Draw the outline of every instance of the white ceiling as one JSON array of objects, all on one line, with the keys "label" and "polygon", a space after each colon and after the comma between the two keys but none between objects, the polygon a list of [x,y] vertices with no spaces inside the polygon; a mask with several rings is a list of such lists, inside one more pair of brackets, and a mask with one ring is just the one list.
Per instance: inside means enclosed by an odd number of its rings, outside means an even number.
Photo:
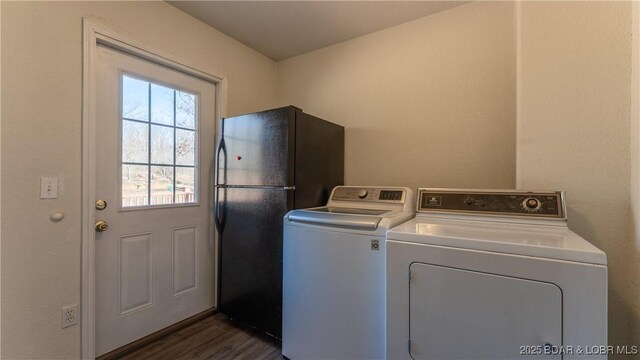
[{"label": "white ceiling", "polygon": [[172,5],[265,55],[277,61],[308,52],[363,35],[449,9],[467,3],[467,1],[167,1]]}]

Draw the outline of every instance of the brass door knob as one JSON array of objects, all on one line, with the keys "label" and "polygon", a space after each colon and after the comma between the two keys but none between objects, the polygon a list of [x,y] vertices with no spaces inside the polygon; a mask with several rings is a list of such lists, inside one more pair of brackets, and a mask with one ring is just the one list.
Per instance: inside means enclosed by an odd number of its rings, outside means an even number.
[{"label": "brass door knob", "polygon": [[102,232],[106,231],[109,227],[108,223],[106,221],[102,220],[97,220],[95,224],[95,230],[98,232]]},{"label": "brass door knob", "polygon": [[104,200],[100,199],[95,202],[95,208],[98,210],[102,210],[106,209],[107,205],[107,202]]}]

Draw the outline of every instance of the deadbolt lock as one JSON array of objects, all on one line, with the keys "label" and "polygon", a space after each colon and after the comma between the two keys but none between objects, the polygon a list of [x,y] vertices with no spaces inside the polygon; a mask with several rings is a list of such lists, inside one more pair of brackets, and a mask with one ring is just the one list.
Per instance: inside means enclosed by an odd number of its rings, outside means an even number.
[{"label": "deadbolt lock", "polygon": [[109,227],[108,223],[106,221],[102,220],[97,220],[95,224],[95,230],[98,232],[102,232],[106,231]]},{"label": "deadbolt lock", "polygon": [[103,210],[107,208],[107,202],[104,200],[100,199],[95,202],[95,208],[98,210]]}]

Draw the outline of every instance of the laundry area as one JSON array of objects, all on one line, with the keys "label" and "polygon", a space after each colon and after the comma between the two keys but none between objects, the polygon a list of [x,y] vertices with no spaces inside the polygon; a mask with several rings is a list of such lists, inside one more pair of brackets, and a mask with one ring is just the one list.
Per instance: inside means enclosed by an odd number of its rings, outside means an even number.
[{"label": "laundry area", "polygon": [[640,35],[640,1],[0,1],[0,359],[350,359],[493,360],[536,359],[632,359],[640,357]]}]

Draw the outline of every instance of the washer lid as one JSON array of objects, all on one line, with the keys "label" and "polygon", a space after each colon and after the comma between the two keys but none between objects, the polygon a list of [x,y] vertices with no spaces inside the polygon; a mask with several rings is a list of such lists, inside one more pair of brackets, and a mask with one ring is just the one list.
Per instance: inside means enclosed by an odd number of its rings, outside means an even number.
[{"label": "washer lid", "polygon": [[393,210],[375,209],[359,208],[337,207],[332,207],[328,206],[324,207],[309,209],[306,211],[314,211],[328,213],[341,214],[364,215],[382,215],[390,212]]},{"label": "washer lid", "polygon": [[[377,230],[379,222],[383,219],[379,215],[389,212],[385,210],[365,209],[359,209],[339,208],[339,209],[328,207],[322,207],[320,208],[291,211],[285,218],[289,221],[323,226],[355,229],[368,230]],[[370,215],[373,210],[374,215]]]},{"label": "washer lid", "polygon": [[387,233],[387,239],[391,240],[485,251],[579,262],[603,265],[607,265],[606,254],[590,243],[565,227],[538,225],[515,224],[485,221],[470,221],[416,218],[394,228]]}]

